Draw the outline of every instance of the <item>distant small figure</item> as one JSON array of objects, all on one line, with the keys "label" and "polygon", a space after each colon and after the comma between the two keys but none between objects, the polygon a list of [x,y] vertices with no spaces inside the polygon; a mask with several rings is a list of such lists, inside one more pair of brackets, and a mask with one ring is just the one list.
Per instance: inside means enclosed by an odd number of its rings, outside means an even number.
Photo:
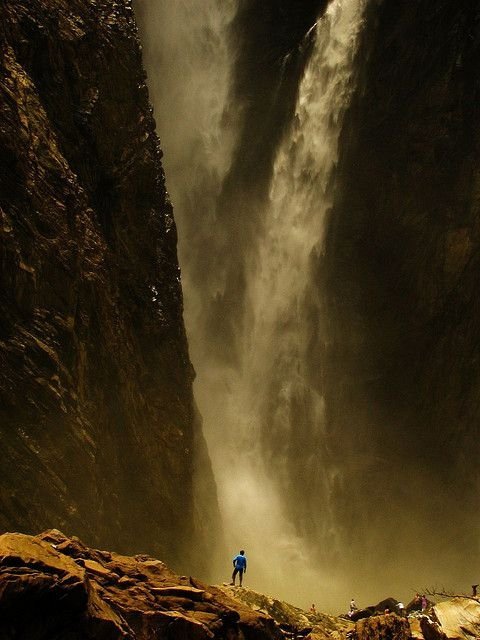
[{"label": "distant small figure", "polygon": [[316,608],[314,603],[313,602],[309,610],[310,614],[316,615],[317,613]]},{"label": "distant small figure", "polygon": [[428,604],[427,599],[425,595],[422,595],[421,598],[421,605],[422,611],[426,610]]},{"label": "distant small figure", "polygon": [[348,612],[349,617],[350,617],[359,610],[354,599],[353,597],[350,602],[349,609],[349,614]]},{"label": "distant small figure", "polygon": [[244,550],[240,550],[239,554],[233,560],[234,572],[233,570],[231,586],[235,586],[235,581],[237,573],[239,574],[239,581],[240,587],[242,586],[243,574],[246,573],[247,565],[247,561]]},{"label": "distant small figure", "polygon": [[473,597],[477,597],[477,589],[479,585],[478,584],[474,584],[473,586],[472,584],[472,595]]},{"label": "distant small figure", "polygon": [[397,606],[398,610],[400,616],[403,617],[405,613],[405,606],[402,602],[398,602]]}]

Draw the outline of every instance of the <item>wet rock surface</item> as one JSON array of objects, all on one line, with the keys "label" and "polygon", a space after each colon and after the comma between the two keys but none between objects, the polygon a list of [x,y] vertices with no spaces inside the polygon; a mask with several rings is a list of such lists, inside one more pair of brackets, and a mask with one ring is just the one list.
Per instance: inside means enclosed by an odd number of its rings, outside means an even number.
[{"label": "wet rock surface", "polygon": [[[139,547],[175,562],[186,557],[184,543],[198,526],[194,519],[193,455],[201,439],[191,392],[193,372],[188,355],[182,316],[182,298],[176,252],[176,230],[165,186],[160,151],[149,104],[133,12],[129,0],[111,1],[6,0],[0,7],[1,56],[0,61],[0,302],[2,310],[0,321],[0,530],[38,531],[52,525],[77,533],[89,542],[127,552]],[[201,462],[209,496],[215,495],[205,451]],[[214,497],[210,515],[217,516]]]}]

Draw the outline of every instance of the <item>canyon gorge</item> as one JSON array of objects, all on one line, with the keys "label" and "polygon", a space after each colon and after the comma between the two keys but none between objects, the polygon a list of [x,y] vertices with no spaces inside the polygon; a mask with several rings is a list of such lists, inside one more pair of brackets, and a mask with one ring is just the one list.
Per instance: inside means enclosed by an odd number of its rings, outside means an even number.
[{"label": "canyon gorge", "polygon": [[428,585],[446,584],[457,593],[478,581],[479,523],[478,425],[480,396],[480,310],[477,306],[480,115],[480,6],[472,0],[394,2],[390,0],[106,0],[5,0],[0,9],[2,42],[0,128],[0,451],[0,529],[33,535],[54,527],[93,546],[131,555],[145,552],[169,563],[175,571],[218,582],[228,579],[232,554],[247,549],[249,586],[305,607],[311,599],[336,612],[353,596],[375,603],[392,590],[403,597]]}]

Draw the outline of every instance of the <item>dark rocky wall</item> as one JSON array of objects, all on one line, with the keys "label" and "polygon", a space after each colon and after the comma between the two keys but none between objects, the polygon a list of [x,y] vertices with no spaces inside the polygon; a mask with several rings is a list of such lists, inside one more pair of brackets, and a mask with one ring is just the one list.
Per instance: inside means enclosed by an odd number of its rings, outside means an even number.
[{"label": "dark rocky wall", "polygon": [[[435,566],[441,551],[442,565],[454,567],[451,577],[465,569],[466,557],[478,548],[478,433],[480,390],[479,226],[480,144],[480,8],[477,2],[452,0],[430,3],[419,0],[403,3],[386,0],[370,3],[364,40],[359,56],[358,88],[346,119],[342,139],[336,203],[330,219],[325,261],[318,270],[328,291],[325,381],[334,466],[340,468],[343,460],[357,460],[337,486],[334,502],[349,541],[354,530],[362,541],[355,551],[374,549],[376,555],[395,557],[391,550],[399,547]],[[431,533],[443,531],[432,547]]]},{"label": "dark rocky wall", "polygon": [[[193,372],[188,355],[182,317],[182,298],[176,252],[176,230],[165,189],[161,155],[149,104],[133,13],[128,0],[111,1],[7,0],[1,6],[0,197],[0,364],[0,529],[34,532],[46,527],[57,526],[98,546],[109,546],[121,551],[149,551],[181,566],[185,541],[191,539],[195,531],[193,469],[194,446],[201,438],[195,418],[191,387]],[[210,491],[215,515],[215,498]]]}]

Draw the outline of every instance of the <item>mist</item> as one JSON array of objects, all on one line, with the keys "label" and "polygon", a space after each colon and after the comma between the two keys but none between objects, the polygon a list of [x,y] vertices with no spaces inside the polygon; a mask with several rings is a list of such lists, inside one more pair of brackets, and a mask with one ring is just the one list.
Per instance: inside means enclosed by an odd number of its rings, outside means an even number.
[{"label": "mist", "polygon": [[[343,156],[352,145],[351,112],[360,99],[369,52],[377,25],[374,19],[377,3],[358,0],[307,3],[302,10],[253,1],[188,0],[172,2],[137,1],[149,87],[164,156],[167,184],[177,221],[186,323],[190,352],[196,372],[195,391],[217,485],[227,549],[212,549],[212,581],[229,581],[231,557],[244,547],[249,563],[247,586],[306,607],[314,601],[319,609],[339,612],[353,595],[364,605],[392,595],[408,601],[413,592],[442,581],[460,589],[465,573],[447,539],[431,541],[427,538],[441,523],[441,500],[417,502],[414,497],[434,493],[438,476],[430,474],[428,463],[415,464],[409,446],[384,441],[403,428],[398,413],[375,388],[375,366],[382,359],[381,346],[374,345],[360,365],[344,356],[365,331],[356,309],[342,314],[342,296],[354,299],[356,294],[337,282],[332,264],[342,260],[342,247],[335,253],[336,227],[344,186],[339,176]],[[442,567],[438,566],[435,549],[442,553]],[[351,137],[345,134],[348,119]]]}]

